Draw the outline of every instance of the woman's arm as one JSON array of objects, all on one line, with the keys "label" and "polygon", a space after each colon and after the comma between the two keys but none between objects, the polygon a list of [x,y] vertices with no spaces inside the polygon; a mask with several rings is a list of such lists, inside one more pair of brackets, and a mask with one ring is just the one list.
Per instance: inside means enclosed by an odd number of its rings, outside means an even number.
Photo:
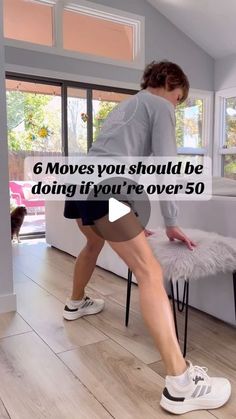
[{"label": "woman's arm", "polygon": [[[177,149],[175,131],[175,116],[174,107],[166,101],[158,111],[154,118],[152,129],[152,151],[154,155],[162,157],[164,156],[177,157]],[[191,251],[196,245],[193,241],[186,236],[177,225],[178,208],[175,201],[160,201],[160,206],[166,229],[166,233],[170,241],[177,239],[185,243]]]},{"label": "woman's arm", "polygon": [[[163,101],[160,108],[159,108],[154,116],[153,120],[152,129],[152,151],[155,156],[164,157],[177,157],[177,150],[175,132],[175,117],[174,106],[166,101]],[[174,201],[160,201],[160,206],[163,218],[166,226],[177,226],[178,207]]]}]

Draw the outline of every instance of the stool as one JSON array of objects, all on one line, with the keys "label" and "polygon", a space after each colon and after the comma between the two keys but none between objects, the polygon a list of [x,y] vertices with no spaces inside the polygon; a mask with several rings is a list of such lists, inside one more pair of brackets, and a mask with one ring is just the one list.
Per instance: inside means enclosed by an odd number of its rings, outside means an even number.
[{"label": "stool", "polygon": [[[198,246],[191,252],[186,245],[179,241],[170,242],[167,237],[163,229],[154,230],[154,234],[148,237],[148,241],[154,253],[162,267],[164,277],[170,281],[171,295],[175,327],[177,339],[179,339],[176,311],[176,305],[179,312],[185,311],[185,320],[184,343],[183,356],[186,357],[187,347],[188,314],[190,282],[192,280],[197,280],[201,278],[219,273],[231,272],[233,279],[233,289],[235,317],[236,319],[236,239],[219,235],[215,233],[211,233],[199,230],[184,229],[185,234],[193,240]],[[128,268],[127,289],[126,306],[125,325],[128,326],[129,318],[132,277],[132,271]],[[184,280],[183,296],[181,302],[179,294],[179,280]]]}]

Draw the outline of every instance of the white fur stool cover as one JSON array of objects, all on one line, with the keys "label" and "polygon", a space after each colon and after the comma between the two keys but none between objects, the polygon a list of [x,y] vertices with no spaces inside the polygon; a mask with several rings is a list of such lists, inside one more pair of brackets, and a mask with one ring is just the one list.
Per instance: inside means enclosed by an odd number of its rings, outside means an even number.
[{"label": "white fur stool cover", "polygon": [[192,240],[196,242],[197,246],[193,251],[189,250],[186,245],[179,241],[170,242],[163,229],[151,230],[155,233],[147,238],[155,255],[162,267],[165,279],[176,281],[180,279],[187,279],[191,280],[221,272],[232,272],[236,270],[236,239],[219,235],[214,233],[191,229],[183,229],[184,233]]}]

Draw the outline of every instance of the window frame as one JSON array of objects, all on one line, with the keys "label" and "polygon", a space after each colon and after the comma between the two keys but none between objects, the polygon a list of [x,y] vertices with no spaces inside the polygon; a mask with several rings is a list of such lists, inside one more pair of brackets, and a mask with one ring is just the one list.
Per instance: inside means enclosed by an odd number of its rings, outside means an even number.
[{"label": "window frame", "polygon": [[224,177],[224,164],[223,159],[225,155],[236,155],[236,147],[226,148],[224,147],[225,143],[225,120],[226,100],[229,98],[236,97],[236,87],[232,88],[217,91],[215,94],[215,115],[214,138],[214,157],[213,172],[214,176],[219,176]]},{"label": "window frame", "polygon": [[203,100],[203,118],[202,131],[203,147],[199,148],[185,147],[180,147],[177,149],[178,155],[186,155],[195,156],[197,155],[210,157],[212,160],[213,154],[213,107],[214,93],[210,91],[206,91],[197,89],[190,89],[189,93],[189,97],[191,97]]},{"label": "window frame", "polygon": [[[53,6],[53,20],[52,24],[53,38],[53,46],[47,46],[8,38],[4,38],[4,45],[27,49],[30,50],[58,55],[101,63],[142,70],[145,65],[145,17],[121,10],[93,3],[86,0],[80,0],[79,4],[68,0],[62,0],[58,1],[54,0],[33,0],[37,3],[45,4]],[[79,11],[97,17],[112,21],[133,25],[133,49],[134,59],[132,62],[115,59],[67,50],[63,48],[63,10]]]}]

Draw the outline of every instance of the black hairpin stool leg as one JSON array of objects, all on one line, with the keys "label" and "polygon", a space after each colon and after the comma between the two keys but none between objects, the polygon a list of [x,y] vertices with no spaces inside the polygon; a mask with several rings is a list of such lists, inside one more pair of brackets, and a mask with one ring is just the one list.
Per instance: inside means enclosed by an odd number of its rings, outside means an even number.
[{"label": "black hairpin stool leg", "polygon": [[174,321],[176,334],[178,340],[179,342],[178,327],[177,323],[176,308],[175,303],[174,286],[172,278],[170,281],[171,287],[171,295],[173,310]]},{"label": "black hairpin stool leg", "polygon": [[179,312],[183,312],[185,305],[186,294],[187,288],[187,281],[185,281],[184,286],[182,302],[180,301],[179,296],[179,285],[177,280],[176,284],[177,300],[177,307]]},{"label": "black hairpin stool leg", "polygon": [[125,324],[127,328],[129,321],[130,301],[131,294],[132,276],[132,272],[129,268],[128,270],[127,286],[127,290],[126,307],[126,313]]},{"label": "black hairpin stool leg", "polygon": [[[186,356],[187,348],[187,342],[188,322],[188,317],[189,297],[189,279],[188,279],[186,280],[185,280],[182,303],[181,301],[180,303],[179,294],[179,290],[178,281],[176,281],[176,285],[177,299],[176,299],[178,311],[182,313],[185,307],[185,322],[184,341],[184,345],[183,354],[184,358]],[[173,312],[175,327],[177,339],[179,340],[178,327],[177,323],[176,308],[175,303],[174,286],[172,278],[171,281],[171,295],[173,307]],[[236,284],[236,280],[235,278],[235,282]]]},{"label": "black hairpin stool leg", "polygon": [[234,294],[234,298],[235,314],[235,320],[236,318],[236,271],[234,271],[233,274],[233,284]]}]

